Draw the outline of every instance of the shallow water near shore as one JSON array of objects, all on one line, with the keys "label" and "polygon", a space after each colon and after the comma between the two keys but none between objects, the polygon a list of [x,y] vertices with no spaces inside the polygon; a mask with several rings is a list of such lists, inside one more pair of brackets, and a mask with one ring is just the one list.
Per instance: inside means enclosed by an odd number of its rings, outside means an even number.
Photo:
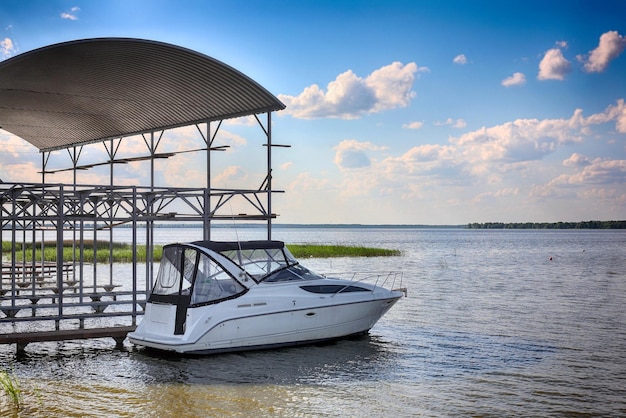
[{"label": "shallow water near shore", "polygon": [[[273,237],[291,243],[353,244],[402,250],[400,257],[319,259],[300,260],[318,272],[402,270],[409,296],[400,300],[365,337],[311,346],[200,357],[179,357],[137,348],[126,342],[121,350],[109,339],[30,344],[24,356],[16,358],[14,346],[0,346],[0,365],[17,377],[23,392],[23,405],[18,410],[0,395],[0,416],[80,417],[85,416],[155,417],[236,416],[351,416],[359,417],[479,415],[483,416],[626,415],[626,231],[409,229],[355,228],[275,228]],[[159,243],[199,239],[201,231],[182,229],[157,230]],[[239,231],[217,230],[215,239],[260,239],[264,233],[252,229]]]}]

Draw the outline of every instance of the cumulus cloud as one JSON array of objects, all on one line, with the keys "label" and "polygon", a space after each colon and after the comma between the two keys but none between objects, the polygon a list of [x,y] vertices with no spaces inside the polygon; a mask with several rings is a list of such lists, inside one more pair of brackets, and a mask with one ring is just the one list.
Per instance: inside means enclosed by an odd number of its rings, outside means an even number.
[{"label": "cumulus cloud", "polygon": [[455,147],[447,145],[431,144],[424,144],[410,149],[400,157],[387,159],[386,162],[401,166],[403,170],[410,174],[423,173],[432,171],[457,165],[456,161],[456,151]]},{"label": "cumulus cloud", "polygon": [[580,56],[578,57],[580,61],[584,62],[584,69],[588,72],[601,72],[605,70],[611,61],[619,56],[626,48],[626,37],[621,35],[616,31],[610,31],[601,35],[599,42],[599,45],[586,56]]},{"label": "cumulus cloud", "polygon": [[232,186],[233,182],[238,182],[247,177],[243,169],[239,166],[228,166],[220,173],[214,178],[214,183],[218,185],[227,186]]},{"label": "cumulus cloud", "polygon": [[[549,198],[552,203],[567,198],[582,204],[582,199],[592,201],[603,196],[611,201],[617,211],[626,206],[626,161],[589,157],[578,152],[574,146],[592,137],[594,125],[616,124],[622,114],[625,103],[621,100],[602,111],[586,117],[581,109],[576,109],[569,117],[549,119],[520,119],[475,130],[449,140],[448,144],[421,144],[394,155],[384,148],[371,143],[354,140],[343,141],[335,147],[335,162],[341,174],[332,178],[328,185],[344,198],[353,199],[360,196],[387,196],[391,199],[408,200],[418,199],[430,202],[446,202],[447,206],[475,205],[483,210],[504,200],[509,208],[522,208],[529,200]],[[570,150],[569,156],[558,161],[545,157]],[[586,203],[591,211],[594,203]]]},{"label": "cumulus cloud", "polygon": [[468,63],[466,56],[463,54],[458,54],[453,60],[453,61],[455,64],[464,65]]},{"label": "cumulus cloud", "polygon": [[458,138],[452,138],[452,142],[464,150],[468,157],[473,160],[512,162],[528,161],[540,159],[556,150],[557,145],[583,141],[580,132],[580,127],[578,110],[570,119],[549,119],[545,120],[529,119],[521,119],[490,127],[485,127],[465,134]]},{"label": "cumulus cloud", "polygon": [[608,107],[602,112],[584,117],[581,109],[576,109],[571,117],[567,119],[521,119],[490,127],[483,127],[477,130],[469,132],[457,138],[451,138],[451,142],[461,149],[470,161],[489,161],[516,162],[538,160],[555,151],[558,146],[582,142],[589,131],[591,126],[615,121],[617,127],[626,120],[626,112],[624,100],[620,99],[617,104]]},{"label": "cumulus cloud", "polygon": [[408,129],[416,130],[422,128],[423,124],[423,122],[418,121],[415,121],[405,124],[402,125],[403,128]]},{"label": "cumulus cloud", "polygon": [[[344,141],[336,147],[337,153],[335,160],[341,171],[342,179],[334,179],[333,183],[342,196],[362,196],[373,193],[379,196],[384,195],[397,195],[404,199],[425,196],[425,191],[440,183],[443,179],[449,184],[457,184],[466,182],[466,177],[460,175],[460,165],[455,160],[454,147],[449,145],[428,144],[414,147],[399,156],[387,156],[383,158],[375,158],[387,148],[377,146],[368,142],[351,141]],[[365,154],[372,154],[371,158]]]},{"label": "cumulus cloud", "polygon": [[62,19],[71,20],[78,20],[77,13],[80,9],[79,7],[72,7],[69,12],[63,12],[59,15]]},{"label": "cumulus cloud", "polygon": [[524,74],[519,72],[515,72],[512,76],[506,78],[501,82],[502,86],[507,87],[524,85],[526,82],[526,78]]},{"label": "cumulus cloud", "polygon": [[547,80],[551,79],[556,80],[564,80],[565,76],[571,71],[571,64],[563,55],[559,48],[554,48],[547,51],[544,56],[539,65],[539,72],[537,78],[540,80]]},{"label": "cumulus cloud", "polygon": [[354,140],[344,140],[335,147],[333,148],[336,152],[334,161],[340,169],[350,169],[368,167],[371,165],[371,160],[365,151],[374,151],[388,149],[384,147],[377,146],[369,142],[361,142]]},{"label": "cumulus cloud", "polygon": [[279,95],[279,99],[285,103],[287,107],[283,113],[289,114],[297,118],[309,119],[320,118],[336,118],[353,119],[369,113],[374,113],[400,107],[406,107],[416,95],[412,90],[413,82],[419,73],[428,71],[427,67],[418,67],[414,62],[404,65],[398,61],[374,71],[364,79],[349,70],[341,74],[333,81],[329,83],[325,92],[317,85],[308,86],[299,96]]},{"label": "cumulus cloud", "polygon": [[[376,160],[371,168],[362,174],[358,181],[368,185],[372,183],[376,185],[378,192],[396,193],[399,189],[405,198],[414,198],[418,196],[425,196],[426,190],[444,184],[448,185],[457,184],[465,184],[468,178],[462,174],[465,164],[458,156],[456,148],[450,145],[424,144],[410,149],[398,156],[390,156],[380,160]],[[363,177],[367,177],[368,181],[363,182]]]},{"label": "cumulus cloud", "polygon": [[616,105],[611,105],[606,108],[604,112],[592,115],[584,120],[587,125],[595,125],[615,121],[615,128],[618,133],[626,133],[626,105],[623,98],[616,101]]},{"label": "cumulus cloud", "polygon": [[626,107],[623,106],[623,100],[621,100],[622,106],[622,108],[619,114],[617,115],[616,130],[621,133],[626,133]]},{"label": "cumulus cloud", "polygon": [[580,170],[572,174],[563,174],[549,182],[547,186],[551,187],[559,185],[616,185],[623,186],[626,178],[626,160],[613,160],[598,158],[591,160],[587,159],[581,166],[577,166]]},{"label": "cumulus cloud", "polygon": [[587,157],[583,155],[576,153],[574,153],[567,159],[563,161],[563,165],[565,166],[578,167],[583,167],[588,165],[591,164],[591,160]]},{"label": "cumulus cloud", "polygon": [[11,57],[15,52],[17,52],[14,44],[12,40],[13,39],[11,39],[7,37],[0,41],[0,56],[3,60],[4,59]]}]

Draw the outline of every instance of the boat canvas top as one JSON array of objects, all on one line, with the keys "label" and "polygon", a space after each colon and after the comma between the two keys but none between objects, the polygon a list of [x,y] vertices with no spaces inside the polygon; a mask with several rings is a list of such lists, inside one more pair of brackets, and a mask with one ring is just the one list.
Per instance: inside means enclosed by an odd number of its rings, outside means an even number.
[{"label": "boat canvas top", "polygon": [[[253,240],[251,241],[197,241],[190,243],[214,251],[219,252],[237,250],[264,249],[281,249],[285,247],[284,241],[270,240]],[[177,244],[169,244],[173,246]]]}]

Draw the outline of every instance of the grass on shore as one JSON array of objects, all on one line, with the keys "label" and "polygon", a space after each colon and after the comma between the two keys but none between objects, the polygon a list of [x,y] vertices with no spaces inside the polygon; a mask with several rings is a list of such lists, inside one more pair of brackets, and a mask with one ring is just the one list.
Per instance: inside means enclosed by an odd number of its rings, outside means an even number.
[{"label": "grass on shore", "polygon": [[369,257],[392,256],[397,256],[401,255],[400,250],[350,246],[330,245],[304,244],[287,244],[287,247],[292,254],[297,258],[322,258],[345,257]]},{"label": "grass on shore", "polygon": [[[132,262],[133,258],[132,246],[129,244],[113,242],[111,257],[113,262]],[[70,239],[63,242],[63,262],[69,262],[80,258],[80,248],[78,244],[74,245]],[[95,257],[98,263],[108,263],[110,258],[109,241],[96,241]],[[33,258],[33,253],[32,244],[28,243],[22,247],[21,243],[16,243],[16,259],[20,260],[24,259],[30,262]],[[56,242],[46,241],[44,244],[44,252],[43,259],[46,261],[56,261],[57,255],[56,246]],[[93,240],[85,240],[83,244],[83,260],[88,263],[93,263],[94,259],[94,244]],[[146,260],[146,245],[138,245],[136,253],[138,263]],[[162,253],[162,246],[155,245],[153,254],[156,261],[160,260]],[[35,243],[35,260],[41,260],[41,243]],[[11,243],[6,241],[2,243],[2,253],[8,253],[11,251]]]},{"label": "grass on shore", "polygon": [[18,382],[16,377],[12,374],[4,370],[0,370],[0,388],[5,394],[13,403],[17,407],[19,407],[21,403],[21,390]]},{"label": "grass on shore", "polygon": [[[345,257],[364,257],[397,256],[402,255],[399,250],[351,246],[307,244],[286,244],[289,251],[297,258],[322,258]],[[132,262],[132,248],[130,244],[118,243],[112,243],[112,262]],[[109,241],[96,241],[96,257],[97,263],[109,263]],[[79,258],[80,249],[78,246],[74,247],[72,241],[64,241],[63,248],[63,261],[68,262]],[[32,244],[27,244],[22,248],[22,244],[16,244],[16,259],[31,261],[33,256]],[[56,261],[56,242],[44,242],[44,261]],[[83,259],[88,263],[92,263],[94,259],[94,241],[85,241],[83,247]],[[137,262],[146,262],[146,245],[137,245]],[[159,261],[161,257],[163,246],[155,245],[154,252],[154,260]],[[35,260],[41,260],[41,243],[35,243]],[[2,252],[8,254],[11,250],[11,242],[2,242]]]}]

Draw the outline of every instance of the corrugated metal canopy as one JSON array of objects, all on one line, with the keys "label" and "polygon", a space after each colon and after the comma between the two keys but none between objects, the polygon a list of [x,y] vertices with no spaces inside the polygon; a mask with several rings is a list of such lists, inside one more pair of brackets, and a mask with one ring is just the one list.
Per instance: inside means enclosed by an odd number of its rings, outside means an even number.
[{"label": "corrugated metal canopy", "polygon": [[285,107],[277,98],[253,80],[229,66],[208,56],[178,46],[147,40],[119,38],[100,38],[74,41],[48,46],[19,55],[0,63],[0,127],[24,139],[41,150],[45,151],[197,123],[279,110]]}]

